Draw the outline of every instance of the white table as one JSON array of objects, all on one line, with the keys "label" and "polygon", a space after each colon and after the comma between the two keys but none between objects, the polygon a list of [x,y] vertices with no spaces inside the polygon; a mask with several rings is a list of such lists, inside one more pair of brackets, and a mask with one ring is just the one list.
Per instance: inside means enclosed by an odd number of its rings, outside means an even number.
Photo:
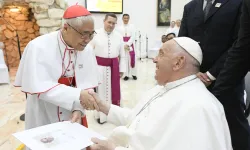
[{"label": "white table", "polygon": [[10,82],[8,69],[5,63],[4,58],[3,52],[1,48],[0,50],[0,84],[3,83],[9,83]]}]

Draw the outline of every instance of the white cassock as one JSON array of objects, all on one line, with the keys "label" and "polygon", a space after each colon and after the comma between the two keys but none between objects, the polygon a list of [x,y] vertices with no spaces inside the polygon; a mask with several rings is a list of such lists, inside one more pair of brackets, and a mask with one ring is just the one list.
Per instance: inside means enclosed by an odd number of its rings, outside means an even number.
[{"label": "white cassock", "polygon": [[113,130],[113,132],[110,137],[119,146],[114,150],[232,150],[230,134],[223,107],[219,101],[209,92],[201,81],[194,75],[169,83],[165,86],[156,86],[148,92],[133,110],[126,109],[115,106],[112,105],[108,115],[108,121],[120,126]]},{"label": "white cassock", "polygon": [[170,33],[174,33],[177,38],[178,34],[179,30],[177,33],[177,29],[178,28],[174,27],[175,28],[169,27],[166,32],[166,35]]},{"label": "white cassock", "polygon": [[[126,24],[128,25],[123,24],[123,25],[117,28],[117,29],[121,34],[124,37],[130,37],[130,39],[126,42],[124,42],[124,44],[129,46],[130,47],[130,51],[132,51],[133,50],[132,47],[133,44],[134,50],[135,51],[136,51],[135,46],[135,38],[136,30],[133,24]],[[126,70],[127,70],[124,75],[125,76],[129,77],[130,75],[135,76],[136,76],[137,72],[136,67],[136,55],[135,58],[135,64],[133,68],[131,66],[131,62],[130,55],[129,51],[125,51],[126,53],[127,62],[126,63]]]},{"label": "white cassock", "polygon": [[[110,59],[119,57],[119,62],[118,66],[119,68],[119,72],[125,72],[126,70],[126,60],[123,39],[119,32],[115,31],[115,30],[109,34],[102,28],[97,31],[97,34],[90,43],[91,46],[93,46],[95,54],[98,57]],[[120,86],[115,89],[112,89],[111,76],[111,67],[107,66],[103,66],[99,65],[98,67],[99,71],[99,77],[101,84],[100,83],[97,89],[97,92],[101,99],[106,101],[108,103],[112,103],[112,101],[114,105],[114,99],[112,99],[112,94],[119,93],[120,95]],[[106,121],[106,115],[102,113],[96,112],[95,113],[95,117],[96,119],[100,119],[101,124],[102,123]],[[120,99],[116,100],[118,107],[120,104]],[[120,79],[118,80],[119,84],[120,84]],[[112,90],[116,91],[112,93]]]},{"label": "white cassock", "polygon": [[175,33],[176,37],[178,37],[180,28],[181,27],[177,27],[176,25],[175,29]]},{"label": "white cassock", "polygon": [[[70,120],[71,115],[73,110],[79,110],[85,113],[80,103],[80,93],[82,89],[87,89],[96,87],[98,84],[98,68],[92,47],[87,47],[82,51],[76,51],[66,45],[61,36],[61,31],[57,31],[39,37],[29,42],[25,49],[16,75],[15,86],[20,86],[23,92],[28,93],[25,117],[25,128],[29,129],[57,122]],[[59,78],[62,77],[75,77],[75,81],[77,88],[58,83]]]}]

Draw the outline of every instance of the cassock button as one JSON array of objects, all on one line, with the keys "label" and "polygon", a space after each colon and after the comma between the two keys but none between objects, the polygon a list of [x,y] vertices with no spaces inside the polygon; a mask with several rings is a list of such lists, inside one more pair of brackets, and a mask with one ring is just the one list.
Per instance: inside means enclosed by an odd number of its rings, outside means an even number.
[{"label": "cassock button", "polygon": [[73,51],[70,52],[73,54]]},{"label": "cassock button", "polygon": [[62,112],[59,113],[62,114]]},{"label": "cassock button", "polygon": [[70,69],[66,70],[69,71],[70,71]]},{"label": "cassock button", "polygon": [[73,63],[73,61],[69,62],[72,63]]}]

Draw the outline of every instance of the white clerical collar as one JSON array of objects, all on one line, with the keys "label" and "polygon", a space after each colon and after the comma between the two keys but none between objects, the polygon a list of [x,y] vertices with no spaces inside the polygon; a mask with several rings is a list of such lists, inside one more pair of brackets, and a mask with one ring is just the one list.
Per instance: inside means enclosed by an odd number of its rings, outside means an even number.
[{"label": "white clerical collar", "polygon": [[112,32],[108,32],[103,28],[104,33],[108,34],[106,35],[111,35],[113,31]]},{"label": "white clerical collar", "polygon": [[58,40],[60,48],[60,50],[64,53],[65,50],[73,50],[75,49],[67,45],[62,36],[62,35],[61,31],[58,31]]},{"label": "white clerical collar", "polygon": [[181,79],[171,82],[167,83],[164,87],[164,91],[166,91],[167,89],[167,91],[178,86],[183,84],[196,78],[198,77],[195,75],[191,75],[186,77],[185,77]]}]

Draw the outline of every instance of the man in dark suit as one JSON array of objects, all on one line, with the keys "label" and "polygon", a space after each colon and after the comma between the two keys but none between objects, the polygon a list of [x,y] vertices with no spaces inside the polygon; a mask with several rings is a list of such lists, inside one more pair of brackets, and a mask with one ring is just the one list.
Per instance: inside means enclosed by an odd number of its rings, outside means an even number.
[{"label": "man in dark suit", "polygon": [[[226,114],[231,117],[228,117],[229,126],[235,131],[235,138],[234,140],[238,142],[238,146],[239,144],[245,145],[249,142],[250,138],[249,127],[247,120],[242,116],[243,110],[239,108],[240,103],[231,97],[233,95],[229,93],[235,93],[235,87],[239,87],[242,81],[247,73],[250,69],[250,0],[244,0],[242,10],[242,14],[240,22],[240,29],[238,35],[238,39],[233,46],[228,52],[228,56],[223,69],[217,78],[216,83],[212,91],[215,96],[224,104]],[[229,119],[239,120],[238,122],[230,121]],[[236,115],[230,112],[234,112],[241,115]],[[240,149],[245,150],[245,146]],[[248,150],[250,147],[248,144]]]},{"label": "man in dark suit", "polygon": [[[189,37],[199,42],[201,47],[203,51],[203,61],[201,65],[200,71],[197,75],[204,83],[208,88],[211,91],[218,75],[223,67],[228,51],[236,40],[238,35],[239,27],[239,23],[241,12],[242,0],[193,0],[186,5],[185,4],[184,11],[181,27],[180,26],[179,36],[184,36]],[[248,138],[245,136],[243,137],[241,136],[242,132],[238,132],[244,130],[245,121],[246,119],[244,115],[242,106],[244,91],[244,82],[241,82],[238,86],[234,88],[234,92],[230,93],[229,99],[224,103],[221,101],[225,109],[227,120],[228,121],[232,139],[232,142],[234,150],[249,150],[248,144],[244,138]],[[234,109],[229,109],[233,104],[229,102],[235,100]],[[234,128],[234,124],[237,124],[238,129]],[[235,109],[241,110],[241,113],[237,112]],[[236,103],[241,104],[241,105],[236,105]],[[238,120],[239,117],[242,120]]]}]

